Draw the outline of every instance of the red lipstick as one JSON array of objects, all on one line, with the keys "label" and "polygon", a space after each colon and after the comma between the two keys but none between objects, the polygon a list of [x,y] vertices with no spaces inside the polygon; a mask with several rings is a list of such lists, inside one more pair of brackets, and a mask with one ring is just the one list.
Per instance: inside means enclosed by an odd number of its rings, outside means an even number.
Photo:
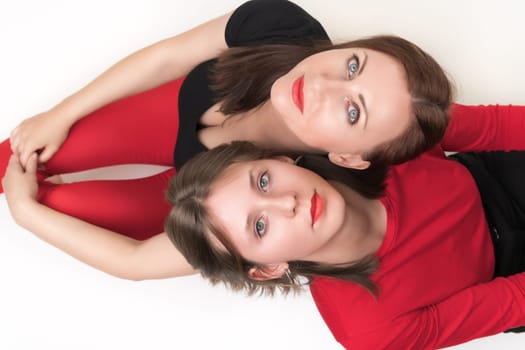
[{"label": "red lipstick", "polygon": [[303,113],[304,105],[303,86],[304,82],[304,76],[301,76],[295,80],[292,86],[292,98],[294,103],[300,111],[302,113]]},{"label": "red lipstick", "polygon": [[310,212],[312,221],[312,225],[314,225],[321,215],[323,210],[323,204],[322,200],[319,195],[315,192],[314,193],[311,199],[311,205]]}]

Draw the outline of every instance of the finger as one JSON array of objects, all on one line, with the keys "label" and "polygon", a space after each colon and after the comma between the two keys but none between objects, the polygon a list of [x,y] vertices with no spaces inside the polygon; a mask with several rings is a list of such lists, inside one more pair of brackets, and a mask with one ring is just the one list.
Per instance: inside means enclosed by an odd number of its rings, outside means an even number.
[{"label": "finger", "polygon": [[38,158],[40,163],[46,163],[52,156],[52,155],[56,153],[57,149],[57,148],[49,146],[45,148],[44,149],[41,153],[40,153]]},{"label": "finger", "polygon": [[31,174],[35,174],[37,170],[38,164],[38,158],[37,154],[33,152],[34,153],[31,153],[29,157],[25,167],[26,171],[26,173]]},{"label": "finger", "polygon": [[18,153],[18,149],[19,141],[18,143],[19,139],[18,134],[14,134],[16,135],[11,135],[10,140],[11,151],[16,154]]},{"label": "finger", "polygon": [[20,154],[19,159],[21,166],[25,169],[27,165],[29,157],[30,157],[32,153],[29,151],[27,151],[23,150]]},{"label": "finger", "polygon": [[7,175],[7,173],[16,172],[22,172],[23,170],[18,157],[15,155],[11,155],[6,172]]},{"label": "finger", "polygon": [[18,163],[18,158],[17,156],[13,154],[13,155],[10,156],[9,160],[9,164],[16,163]]},{"label": "finger", "polygon": [[17,135],[19,130],[19,126],[15,127],[11,132],[10,135],[10,139],[13,139]]}]

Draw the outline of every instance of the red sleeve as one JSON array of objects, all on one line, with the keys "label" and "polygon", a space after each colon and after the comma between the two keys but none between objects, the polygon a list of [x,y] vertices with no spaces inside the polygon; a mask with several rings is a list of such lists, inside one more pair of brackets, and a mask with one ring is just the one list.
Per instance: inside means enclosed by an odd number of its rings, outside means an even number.
[{"label": "red sleeve", "polygon": [[346,304],[344,298],[337,298],[321,285],[317,286],[313,284],[311,288],[313,297],[322,316],[335,337],[345,348],[354,350],[367,349],[389,349],[393,350],[402,349],[433,349],[446,347],[466,342],[473,339],[491,335],[525,324],[525,272],[509,277],[495,279],[489,282],[468,288],[440,302],[421,309],[403,314],[387,322],[376,323],[374,327],[367,329],[357,329],[345,322],[344,315],[367,318],[367,315],[358,315],[352,314],[352,305]]},{"label": "red sleeve", "polygon": [[482,106],[468,106],[456,104],[451,108],[451,120],[441,144],[445,151],[455,151],[459,152],[472,151],[492,151],[499,150],[503,151],[520,150],[525,150],[525,106],[514,106],[510,105],[506,106],[494,105]]}]

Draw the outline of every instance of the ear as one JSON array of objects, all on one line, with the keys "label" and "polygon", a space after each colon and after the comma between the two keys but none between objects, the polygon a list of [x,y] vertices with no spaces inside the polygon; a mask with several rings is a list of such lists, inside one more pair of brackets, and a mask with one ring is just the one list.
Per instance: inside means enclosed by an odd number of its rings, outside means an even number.
[{"label": "ear", "polygon": [[288,267],[288,263],[279,263],[277,264],[272,264],[261,266],[253,267],[248,270],[248,275],[251,279],[261,281],[270,280],[279,278],[284,275]]},{"label": "ear", "polygon": [[370,161],[363,160],[360,154],[342,153],[336,153],[330,152],[328,155],[329,160],[333,163],[339,166],[349,168],[360,170],[366,169],[370,167]]}]

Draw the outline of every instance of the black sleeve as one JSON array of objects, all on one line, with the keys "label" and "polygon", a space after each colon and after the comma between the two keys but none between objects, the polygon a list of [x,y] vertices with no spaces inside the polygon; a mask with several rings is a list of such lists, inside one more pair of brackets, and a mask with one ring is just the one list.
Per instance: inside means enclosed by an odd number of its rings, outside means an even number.
[{"label": "black sleeve", "polygon": [[306,43],[314,41],[324,41],[329,40],[327,33],[319,22],[299,6],[291,2],[284,0],[253,0],[245,3],[236,9],[232,14],[226,26],[225,35],[226,42],[229,47],[242,46],[247,46],[261,44],[277,44]]}]

